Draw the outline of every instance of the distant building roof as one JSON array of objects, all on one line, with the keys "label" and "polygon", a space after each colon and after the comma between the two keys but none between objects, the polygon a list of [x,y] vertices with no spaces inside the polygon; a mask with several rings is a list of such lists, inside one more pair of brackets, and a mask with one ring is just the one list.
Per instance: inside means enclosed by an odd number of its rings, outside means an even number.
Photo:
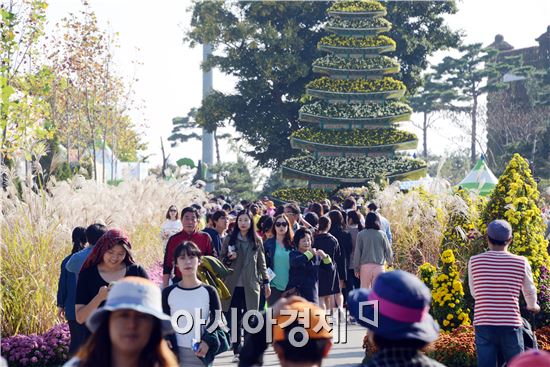
[{"label": "distant building roof", "polygon": [[499,51],[504,51],[513,49],[514,47],[505,41],[503,36],[499,34],[498,33],[495,37],[495,41],[487,47],[489,47],[495,49]]}]

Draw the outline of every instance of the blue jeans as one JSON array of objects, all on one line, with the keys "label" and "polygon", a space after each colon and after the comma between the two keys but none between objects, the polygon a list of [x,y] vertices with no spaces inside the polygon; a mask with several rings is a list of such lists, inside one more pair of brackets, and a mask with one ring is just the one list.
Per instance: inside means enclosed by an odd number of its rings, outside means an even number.
[{"label": "blue jeans", "polygon": [[523,336],[521,327],[507,326],[475,326],[475,339],[478,367],[491,367],[500,366],[504,363],[509,361],[514,356],[524,351],[524,347]]}]

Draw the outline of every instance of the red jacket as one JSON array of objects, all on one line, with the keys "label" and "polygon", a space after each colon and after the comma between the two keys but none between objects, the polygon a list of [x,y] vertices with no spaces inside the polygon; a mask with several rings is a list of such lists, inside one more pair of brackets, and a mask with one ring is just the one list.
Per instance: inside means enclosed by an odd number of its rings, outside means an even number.
[{"label": "red jacket", "polygon": [[[171,274],[172,270],[174,267],[174,252],[178,245],[179,245],[186,241],[190,241],[196,244],[200,250],[202,255],[212,255],[213,253],[212,242],[210,237],[207,233],[201,232],[196,232],[189,234],[183,230],[169,238],[165,252],[163,266],[163,274]],[[175,269],[175,276],[179,281],[181,278],[181,274],[177,266]]]}]

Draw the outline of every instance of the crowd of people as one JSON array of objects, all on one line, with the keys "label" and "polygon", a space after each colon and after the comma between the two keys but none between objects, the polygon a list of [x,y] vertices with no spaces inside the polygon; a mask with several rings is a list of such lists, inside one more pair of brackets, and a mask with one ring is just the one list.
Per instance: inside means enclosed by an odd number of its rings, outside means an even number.
[{"label": "crowd of people", "polygon": [[[385,267],[393,264],[391,225],[374,202],[361,209],[353,196],[341,202],[322,201],[301,209],[295,202],[276,207],[267,197],[255,202],[227,203],[222,196],[206,209],[196,204],[179,210],[175,205],[169,207],[159,235],[164,248],[162,285],[156,285],[149,280],[146,272],[134,259],[130,240],[123,231],[98,224],[73,229],[71,254],[62,261],[57,301],[59,314],[67,319],[71,335],[69,366],[196,366],[213,365],[216,355],[232,349],[234,362],[242,366],[261,365],[263,354],[269,344],[266,339],[267,311],[278,321],[273,328],[273,346],[282,366],[319,366],[332,348],[332,332],[323,328],[316,330],[297,319],[282,329],[277,323],[287,320],[286,311],[293,310],[309,314],[308,318],[358,323],[367,328],[369,340],[379,351],[367,362],[367,366],[442,366],[421,352],[439,336],[439,327],[428,312],[431,299],[430,291],[416,276],[399,270],[385,272]],[[489,223],[487,231],[489,251],[471,258],[468,269],[470,288],[475,299],[474,322],[479,366],[519,365],[522,358],[536,358],[548,362],[549,356],[542,352],[524,354],[518,299],[522,291],[529,311],[539,312],[531,270],[525,258],[510,254],[507,250],[513,237],[510,224],[500,220]],[[213,282],[200,281],[199,270],[205,261],[224,271],[220,273],[213,272]],[[261,331],[249,332],[242,325],[248,311],[258,311],[250,323],[263,325]],[[359,306],[364,301],[378,301],[379,322],[376,326],[364,320],[372,320],[372,308]],[[309,339],[298,347],[289,340],[298,326],[304,330]],[[189,324],[183,315],[191,315],[205,321]],[[237,337],[231,340],[229,331]]]}]

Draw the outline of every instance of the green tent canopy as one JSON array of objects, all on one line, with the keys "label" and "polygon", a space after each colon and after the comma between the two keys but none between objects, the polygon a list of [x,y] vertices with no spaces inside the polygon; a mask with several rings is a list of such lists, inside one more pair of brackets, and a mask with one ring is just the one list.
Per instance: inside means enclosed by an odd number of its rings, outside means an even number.
[{"label": "green tent canopy", "polygon": [[479,195],[484,196],[490,194],[493,189],[497,184],[498,180],[492,172],[487,166],[485,162],[483,155],[477,162],[473,169],[469,173],[458,185],[459,186],[470,191],[476,191]]}]

